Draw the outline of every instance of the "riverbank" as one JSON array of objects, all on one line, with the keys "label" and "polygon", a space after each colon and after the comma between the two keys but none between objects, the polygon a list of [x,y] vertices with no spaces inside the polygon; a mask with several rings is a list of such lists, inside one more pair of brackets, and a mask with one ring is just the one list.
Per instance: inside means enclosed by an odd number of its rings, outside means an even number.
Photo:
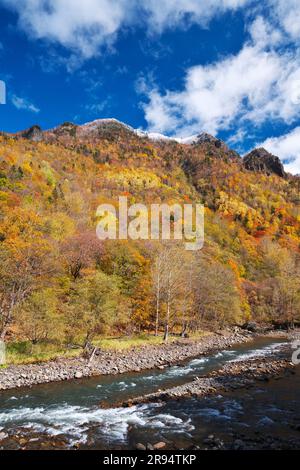
[{"label": "riverbank", "polygon": [[205,355],[251,340],[256,334],[240,329],[236,329],[232,332],[226,331],[208,334],[197,340],[185,339],[179,339],[175,342],[157,345],[149,345],[124,351],[102,351],[90,361],[84,358],[60,358],[49,362],[26,365],[12,365],[0,370],[0,390],[5,390],[36,385],[46,383],[76,379],[77,380],[87,377],[106,375],[114,375],[129,372],[139,372],[143,370],[158,368],[162,369],[172,365],[201,355]]},{"label": "riverbank", "polygon": [[[277,356],[277,350],[284,345],[288,345],[286,335],[254,335],[240,344],[235,343],[229,348],[185,360],[170,367],[145,370],[139,373],[131,372],[120,375],[115,374],[79,380],[73,380],[5,391],[1,392],[0,415],[0,447],[7,449],[56,449],[65,448],[121,450],[140,448],[150,449],[160,442],[167,449],[186,449],[196,446],[214,448],[223,442],[225,447],[239,444],[233,441],[246,437],[258,441],[263,445],[266,441],[266,429],[273,436],[273,427],[277,425],[276,440],[285,439],[283,445],[290,446],[290,439],[298,440],[299,408],[297,375],[282,374],[283,380],[255,380],[255,386],[234,389],[226,393],[215,393],[197,397],[189,396],[169,399],[123,407],[116,405],[131,399],[193,382],[197,378],[219,376],[225,365],[243,363],[251,359]],[[287,388],[289,395],[279,390],[275,401],[273,391],[279,383]],[[262,388],[267,389],[262,402]]]},{"label": "riverbank", "polygon": [[191,382],[178,386],[163,390],[158,390],[157,392],[138,397],[123,403],[123,407],[155,402],[165,402],[171,400],[176,400],[189,397],[198,398],[212,395],[220,393],[224,393],[243,388],[249,388],[255,386],[258,381],[268,381],[271,379],[294,374],[294,366],[291,362],[292,351],[290,346],[286,344],[273,348],[272,353],[265,357],[257,357],[237,360],[224,365],[221,369],[212,372],[206,376],[202,377],[197,377]]}]

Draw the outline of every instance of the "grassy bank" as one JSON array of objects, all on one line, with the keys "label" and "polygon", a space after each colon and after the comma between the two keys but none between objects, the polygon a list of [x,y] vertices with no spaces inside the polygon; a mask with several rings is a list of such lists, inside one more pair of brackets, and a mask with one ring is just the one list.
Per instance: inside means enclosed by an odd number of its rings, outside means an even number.
[{"label": "grassy bank", "polygon": [[[53,360],[59,357],[69,358],[74,357],[79,357],[82,353],[82,348],[63,348],[55,344],[47,342],[42,342],[37,344],[33,344],[28,341],[24,341],[20,342],[12,342],[7,344],[7,365],[14,364],[27,364]],[[122,336],[100,337],[93,341],[94,345],[104,350],[119,351],[125,351],[134,347],[138,348],[147,345],[159,345],[163,343],[163,335],[155,336],[152,334],[143,333],[143,334],[131,336]],[[207,332],[199,332],[190,336],[190,338],[196,340],[209,333]],[[168,342],[178,341],[179,337],[170,335]]]}]

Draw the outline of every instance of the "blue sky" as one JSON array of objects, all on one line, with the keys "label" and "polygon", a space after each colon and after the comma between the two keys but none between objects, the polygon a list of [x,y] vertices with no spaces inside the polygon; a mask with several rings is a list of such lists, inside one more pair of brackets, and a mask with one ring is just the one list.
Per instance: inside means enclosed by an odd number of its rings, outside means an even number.
[{"label": "blue sky", "polygon": [[260,143],[284,160],[289,171],[300,174],[300,0],[165,0],[53,0],[0,0],[0,80],[5,81],[7,89],[7,105],[0,105],[0,130],[13,132],[39,123],[45,130],[65,121],[72,121],[79,124],[99,118],[114,117],[135,127],[172,136],[185,137],[205,131],[221,137],[242,154]]}]

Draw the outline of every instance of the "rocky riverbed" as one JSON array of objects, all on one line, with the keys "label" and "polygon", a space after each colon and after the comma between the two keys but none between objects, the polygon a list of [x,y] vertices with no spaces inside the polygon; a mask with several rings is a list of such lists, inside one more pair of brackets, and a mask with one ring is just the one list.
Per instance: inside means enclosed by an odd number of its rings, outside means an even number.
[{"label": "rocky riverbed", "polygon": [[81,379],[85,377],[113,374],[120,374],[128,372],[139,372],[143,370],[167,367],[175,363],[184,361],[197,356],[210,354],[215,351],[228,348],[235,344],[243,343],[252,339],[254,334],[248,331],[236,328],[233,332],[223,331],[217,334],[209,334],[196,341],[189,339],[179,339],[173,343],[135,348],[125,352],[102,351],[90,361],[82,357],[69,359],[61,358],[52,361],[27,365],[12,365],[0,370],[0,390],[5,390],[46,383],[75,379]]},{"label": "rocky riverbed", "polygon": [[254,386],[259,381],[267,381],[273,378],[277,378],[283,375],[294,374],[294,366],[291,362],[291,350],[290,346],[286,345],[279,349],[274,349],[273,354],[267,357],[257,357],[250,359],[233,361],[223,366],[220,370],[214,371],[204,377],[197,377],[191,382],[178,386],[163,390],[158,390],[157,392],[138,397],[123,403],[122,406],[131,406],[144,403],[158,402],[189,397],[204,397],[212,394],[223,393],[242,388],[248,388]]},{"label": "rocky riverbed", "polygon": [[[290,363],[292,350],[288,341],[291,337],[282,333],[251,336],[244,332],[236,330],[239,339],[230,332],[208,336],[201,341],[201,354],[171,363],[165,362],[160,366],[139,372],[115,373],[85,379],[51,383],[42,385],[2,391],[0,405],[0,449],[58,449],[65,448],[94,449],[143,449],[162,448],[166,449],[213,448],[300,448],[300,415],[298,394],[300,382],[299,366],[292,367]],[[166,349],[176,350],[189,344],[193,347],[192,341],[181,341],[176,345],[167,344]],[[152,357],[154,350],[148,347],[142,350],[150,352]],[[232,347],[227,346],[232,341]]]}]

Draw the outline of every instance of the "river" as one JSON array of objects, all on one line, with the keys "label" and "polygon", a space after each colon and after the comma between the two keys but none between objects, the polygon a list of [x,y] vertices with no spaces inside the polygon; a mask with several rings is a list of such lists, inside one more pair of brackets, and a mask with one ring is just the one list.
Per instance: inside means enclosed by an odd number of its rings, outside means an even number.
[{"label": "river", "polygon": [[295,441],[296,446],[300,435],[299,406],[298,393],[300,382],[299,371],[292,377],[265,384],[260,382],[258,387],[228,394],[198,399],[184,399],[163,404],[159,403],[146,404],[125,408],[114,407],[115,404],[130,398],[190,381],[197,376],[204,375],[219,368],[229,361],[236,361],[252,357],[269,355],[283,343],[283,339],[263,337],[208,356],[203,356],[163,370],[153,370],[116,376],[107,376],[42,385],[17,390],[0,392],[0,432],[9,436],[1,442],[2,448],[13,448],[39,449],[72,447],[102,449],[134,449],[137,442],[148,443],[163,441],[167,443],[167,448],[184,448],[194,445],[205,446],[202,441],[210,434],[214,434],[226,444],[241,439],[247,440],[248,445],[261,446],[268,442],[269,448],[280,439],[283,446]]}]

